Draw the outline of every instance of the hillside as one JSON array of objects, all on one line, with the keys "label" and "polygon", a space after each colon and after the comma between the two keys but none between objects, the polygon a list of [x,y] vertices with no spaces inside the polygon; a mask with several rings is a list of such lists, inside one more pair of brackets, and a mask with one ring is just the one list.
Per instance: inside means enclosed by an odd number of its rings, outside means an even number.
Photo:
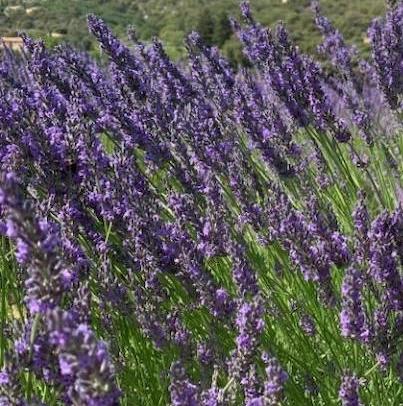
[{"label": "hillside", "polygon": [[[234,60],[239,60],[239,46],[232,36],[227,21],[227,15],[238,15],[238,0],[12,0],[0,0],[0,32],[1,36],[14,35],[19,31],[25,31],[35,37],[42,37],[51,45],[65,40],[87,50],[96,50],[95,43],[88,33],[86,25],[86,15],[91,12],[100,16],[108,22],[118,35],[124,37],[127,25],[133,25],[142,39],[147,40],[156,34],[166,43],[169,53],[175,57],[183,56],[183,36],[193,29],[199,30],[208,41],[223,48],[225,53]],[[258,20],[267,25],[272,25],[281,19],[285,21],[290,31],[303,50],[313,51],[320,38],[313,24],[308,0],[250,0]],[[365,42],[365,33],[368,25],[373,17],[382,13],[385,7],[382,0],[321,0],[322,8],[324,12],[344,34],[349,41],[353,42],[364,52],[368,52],[368,46]]]}]

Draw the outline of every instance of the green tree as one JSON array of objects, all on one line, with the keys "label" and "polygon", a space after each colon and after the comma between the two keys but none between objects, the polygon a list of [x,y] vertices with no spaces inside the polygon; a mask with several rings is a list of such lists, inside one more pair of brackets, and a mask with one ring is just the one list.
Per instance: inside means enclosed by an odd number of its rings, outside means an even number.
[{"label": "green tree", "polygon": [[223,10],[218,13],[215,19],[215,23],[212,38],[212,43],[220,47],[222,47],[225,42],[231,37],[232,33],[232,29],[229,22],[229,18],[226,12]]},{"label": "green tree", "polygon": [[207,44],[212,45],[213,43],[215,28],[215,21],[213,16],[211,13],[209,8],[205,7],[201,11],[199,18],[195,25],[195,30],[200,33],[203,39]]}]

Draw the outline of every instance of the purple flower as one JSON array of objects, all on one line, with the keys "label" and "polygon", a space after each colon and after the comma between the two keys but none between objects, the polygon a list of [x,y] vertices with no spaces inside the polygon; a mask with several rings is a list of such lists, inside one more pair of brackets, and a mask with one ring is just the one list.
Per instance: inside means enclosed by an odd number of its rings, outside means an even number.
[{"label": "purple flower", "polygon": [[282,368],[276,358],[265,353],[262,358],[266,366],[266,373],[267,377],[264,386],[264,398],[267,405],[277,405],[281,402],[283,398],[284,386],[288,379],[288,375]]},{"label": "purple flower", "polygon": [[6,371],[2,370],[1,372],[0,370],[0,385],[5,385],[9,383],[10,381],[10,379],[8,373]]},{"label": "purple flower", "polygon": [[175,362],[171,367],[171,380],[170,391],[171,401],[173,406],[199,406],[199,389],[196,385],[192,384],[186,376],[186,373],[184,368],[180,362]]},{"label": "purple flower", "polygon": [[58,359],[61,374],[69,384],[65,387],[68,398],[73,402],[94,405],[101,405],[116,406],[121,394],[115,383],[115,373],[106,344],[96,338],[94,333],[87,324],[78,324],[71,313],[57,309],[48,315],[49,342],[53,347]]},{"label": "purple flower", "polygon": [[224,402],[222,401],[223,397],[223,391],[214,387],[202,392],[201,397],[201,405],[204,406],[219,406],[224,405]]},{"label": "purple flower", "polygon": [[197,344],[197,357],[201,364],[204,365],[212,365],[214,362],[214,349],[212,348],[210,343],[206,342],[202,342]]},{"label": "purple flower", "polygon": [[367,342],[370,340],[371,336],[365,313],[365,309],[362,302],[363,279],[361,273],[353,267],[348,269],[343,280],[341,292],[342,294],[342,309],[340,315],[340,325],[342,336],[353,338],[363,342]]},{"label": "purple flower", "polygon": [[319,1],[312,1],[312,7],[315,13],[315,22],[324,37],[324,41],[319,48],[319,51],[326,55],[330,58],[332,63],[337,69],[341,69],[345,74],[350,75],[352,74],[352,58],[354,55],[353,50],[345,44],[342,34],[336,29],[332,25],[328,19],[320,13]]},{"label": "purple flower", "polygon": [[252,22],[253,20],[251,12],[250,7],[249,1],[242,1],[240,5],[240,9],[243,17],[249,22]]},{"label": "purple flower", "polygon": [[396,110],[401,109],[401,101],[399,101],[403,93],[403,68],[402,57],[403,35],[402,27],[403,13],[403,3],[399,1],[395,8],[389,10],[384,20],[378,19],[374,20],[368,32],[372,47],[372,54],[380,86],[391,109]]},{"label": "purple flower", "polygon": [[29,262],[30,256],[31,251],[28,244],[23,240],[20,238],[18,239],[17,240],[16,247],[16,251],[15,255],[17,260],[20,264],[25,264]]},{"label": "purple flower", "polygon": [[398,232],[400,217],[391,215],[385,212],[380,215],[373,221],[369,235],[369,239],[370,271],[372,276],[375,281],[383,286],[386,300],[392,308],[398,311],[403,309],[403,277],[399,271],[398,248],[400,247],[396,238]]},{"label": "purple flower", "polygon": [[343,406],[362,406],[359,396],[359,390],[360,382],[358,378],[354,375],[343,375],[341,385],[339,391],[339,397]]},{"label": "purple flower", "polygon": [[129,49],[120,42],[111,32],[104,22],[100,19],[93,15],[88,15],[88,26],[90,31],[96,36],[102,47],[108,54],[113,62],[122,73],[125,80],[128,86],[137,93],[138,97],[142,98],[145,94],[146,88],[144,80],[146,76],[142,74],[144,67],[140,65],[134,56],[130,53]]},{"label": "purple flower", "polygon": [[263,313],[264,309],[263,304],[259,298],[257,298],[252,302],[245,302],[241,304],[237,312],[236,323],[239,333],[236,339],[237,347],[239,353],[245,355],[250,354],[255,349],[259,342],[259,337],[264,327]]},{"label": "purple flower", "polygon": [[356,232],[361,241],[365,240],[369,231],[370,223],[370,219],[368,211],[365,205],[365,194],[361,192],[359,198],[358,203],[353,213],[353,218]]},{"label": "purple flower", "polygon": [[262,391],[262,385],[261,380],[257,372],[257,369],[255,365],[251,365],[248,372],[242,377],[240,382],[242,386],[245,396],[245,402],[251,401],[251,399],[255,399]]},{"label": "purple flower", "polygon": [[316,328],[314,320],[308,315],[306,315],[306,314],[302,316],[299,322],[299,324],[301,328],[306,335],[311,336],[311,337],[316,335]]},{"label": "purple flower", "polygon": [[259,397],[254,398],[250,400],[246,403],[246,406],[264,406],[266,404],[263,396],[259,396]]}]

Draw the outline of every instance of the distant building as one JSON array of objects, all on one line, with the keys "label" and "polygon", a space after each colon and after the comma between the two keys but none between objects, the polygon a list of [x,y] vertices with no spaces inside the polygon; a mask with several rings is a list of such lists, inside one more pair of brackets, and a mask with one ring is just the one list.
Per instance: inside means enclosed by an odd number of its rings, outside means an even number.
[{"label": "distant building", "polygon": [[5,46],[11,49],[16,51],[20,51],[23,47],[23,41],[21,37],[1,37],[0,48],[2,48]]},{"label": "distant building", "polygon": [[13,6],[7,6],[4,10],[4,14],[8,16],[11,15],[19,13],[25,13],[25,8],[21,5],[17,5]]},{"label": "distant building", "polygon": [[32,6],[34,7],[26,8],[26,14],[28,15],[32,15],[40,11],[41,9],[41,7],[37,6]]}]

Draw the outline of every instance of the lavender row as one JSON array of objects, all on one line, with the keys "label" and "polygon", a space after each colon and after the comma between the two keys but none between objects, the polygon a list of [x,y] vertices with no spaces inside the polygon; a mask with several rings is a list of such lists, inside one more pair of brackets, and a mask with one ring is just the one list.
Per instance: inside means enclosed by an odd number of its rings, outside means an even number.
[{"label": "lavender row", "polygon": [[313,3],[313,16],[324,39],[318,50],[329,63],[331,73],[312,57],[301,53],[281,23],[273,32],[257,23],[247,2],[241,3],[242,21],[230,20],[250,65],[236,71],[217,49],[208,47],[196,32],[186,38],[188,61],[172,62],[158,39],[144,45],[130,29],[130,47],[115,37],[102,20],[90,15],[87,22],[108,61],[97,61],[67,46],[47,50],[42,42],[24,36],[25,52],[20,57],[6,50],[0,63],[0,229],[2,236],[2,334],[0,344],[0,405],[68,405],[169,404],[180,406],[333,404],[338,398],[342,405],[398,404],[403,376],[403,283],[402,144],[403,2],[390,6],[384,18],[374,21],[368,32],[373,52],[370,62],[362,60]]}]

